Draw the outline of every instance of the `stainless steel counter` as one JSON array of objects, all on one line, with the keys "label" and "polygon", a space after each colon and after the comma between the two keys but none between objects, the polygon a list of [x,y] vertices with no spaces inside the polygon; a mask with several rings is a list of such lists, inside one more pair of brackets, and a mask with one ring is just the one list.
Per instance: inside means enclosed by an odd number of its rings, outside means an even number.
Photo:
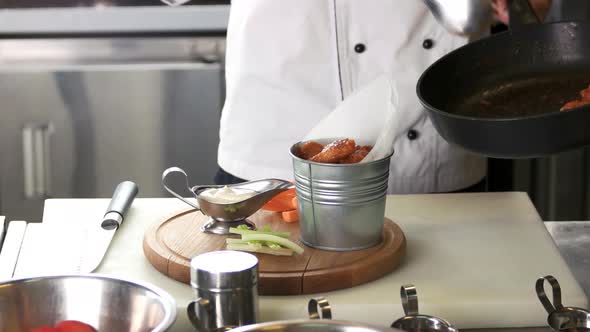
[{"label": "stainless steel counter", "polygon": [[[574,276],[580,284],[587,296],[590,292],[590,221],[570,221],[568,222],[545,222],[545,225],[559,249],[564,259],[567,263]],[[549,327],[543,328],[536,327],[532,328],[494,329],[485,329],[463,330],[461,331],[494,332],[547,332],[552,331]],[[563,300],[565,306],[569,305],[566,297]]]},{"label": "stainless steel counter", "polygon": [[[545,225],[556,243],[563,257],[569,266],[572,272],[587,296],[590,294],[590,221],[575,222],[546,222]],[[565,305],[567,305],[567,299],[563,299]]]}]

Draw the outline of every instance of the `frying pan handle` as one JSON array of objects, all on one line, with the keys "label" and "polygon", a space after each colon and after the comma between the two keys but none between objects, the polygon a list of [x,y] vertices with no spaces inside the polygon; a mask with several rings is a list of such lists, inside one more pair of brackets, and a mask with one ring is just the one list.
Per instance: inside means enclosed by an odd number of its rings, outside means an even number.
[{"label": "frying pan handle", "polygon": [[541,22],[534,12],[528,0],[508,0],[509,20],[509,25],[510,29],[517,29],[526,25],[531,24],[537,24],[541,23]]}]

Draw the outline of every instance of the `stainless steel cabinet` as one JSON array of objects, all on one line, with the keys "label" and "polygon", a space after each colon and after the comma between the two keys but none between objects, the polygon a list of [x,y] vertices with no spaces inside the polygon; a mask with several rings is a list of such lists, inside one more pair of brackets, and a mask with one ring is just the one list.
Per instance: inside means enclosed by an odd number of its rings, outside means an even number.
[{"label": "stainless steel cabinet", "polygon": [[128,179],[138,183],[141,197],[165,197],[160,183],[161,173],[166,167],[177,165],[187,169],[194,183],[211,183],[217,167],[218,124],[223,100],[223,81],[222,48],[217,40],[204,41],[197,38],[157,39],[143,39],[57,40],[0,42],[0,150],[0,215],[7,215],[10,219],[41,220],[44,198],[64,198],[109,197],[118,182]]}]

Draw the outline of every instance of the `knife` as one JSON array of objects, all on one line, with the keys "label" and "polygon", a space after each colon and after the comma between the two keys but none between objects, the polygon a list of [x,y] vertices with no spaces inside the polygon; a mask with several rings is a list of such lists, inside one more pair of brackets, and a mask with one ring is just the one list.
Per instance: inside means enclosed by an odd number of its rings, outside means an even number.
[{"label": "knife", "polygon": [[8,227],[8,222],[4,216],[0,216],[0,253],[5,239]]},{"label": "knife", "polygon": [[81,273],[88,273],[92,272],[98,267],[110,245],[110,243],[116,231],[121,225],[124,219],[126,213],[132,203],[138,192],[138,186],[134,182],[128,181],[124,181],[117,186],[110,203],[99,227],[92,227],[88,230],[92,243],[89,247],[91,250],[81,264]]},{"label": "knife", "polygon": [[138,192],[138,187],[134,182],[124,181],[117,186],[107,209],[102,218],[92,223],[68,224],[29,223],[26,228],[26,232],[19,251],[18,260],[12,278],[32,277],[46,275],[91,273],[100,265],[113,237],[123,221],[126,213]]},{"label": "knife", "polygon": [[26,221],[12,221],[8,223],[3,217],[0,217],[3,221],[3,231],[2,246],[0,252],[0,280],[7,280],[12,278],[17,264],[20,250],[25,234],[27,226]]}]

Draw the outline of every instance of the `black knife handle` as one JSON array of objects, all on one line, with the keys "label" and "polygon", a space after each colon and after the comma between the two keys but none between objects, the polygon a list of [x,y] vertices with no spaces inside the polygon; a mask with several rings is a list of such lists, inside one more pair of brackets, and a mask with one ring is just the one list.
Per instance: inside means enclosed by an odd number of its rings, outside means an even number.
[{"label": "black knife handle", "polygon": [[[138,192],[138,186],[134,182],[128,181],[124,181],[117,186],[115,190],[112,198],[106,212],[104,216],[105,217],[102,224],[102,228],[108,229],[119,226],[122,221],[125,214],[132,203],[134,199]],[[113,212],[117,213],[121,218],[111,218]]]}]

